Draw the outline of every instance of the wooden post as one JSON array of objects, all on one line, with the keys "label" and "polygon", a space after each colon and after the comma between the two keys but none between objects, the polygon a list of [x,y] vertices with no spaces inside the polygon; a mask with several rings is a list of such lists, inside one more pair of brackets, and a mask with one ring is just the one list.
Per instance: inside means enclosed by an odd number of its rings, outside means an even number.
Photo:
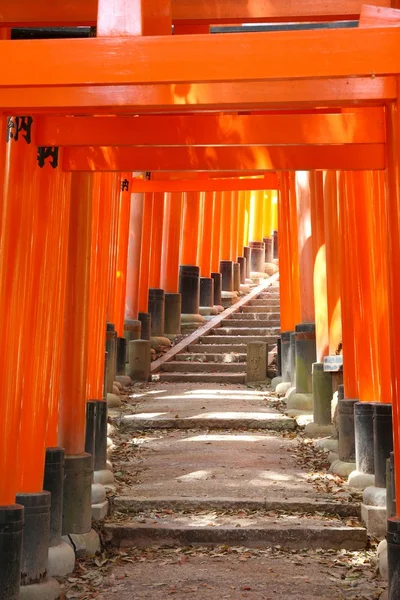
[{"label": "wooden post", "polygon": [[170,293],[178,293],[179,265],[179,253],[182,222],[183,194],[179,192],[177,193],[166,193],[164,196],[164,212],[161,259],[161,288]]},{"label": "wooden post", "polygon": [[203,210],[201,216],[200,226],[199,245],[198,250],[197,263],[200,267],[200,271],[201,277],[211,277],[211,261],[212,249],[213,227],[213,217],[215,192],[206,192],[204,195],[204,199]]}]

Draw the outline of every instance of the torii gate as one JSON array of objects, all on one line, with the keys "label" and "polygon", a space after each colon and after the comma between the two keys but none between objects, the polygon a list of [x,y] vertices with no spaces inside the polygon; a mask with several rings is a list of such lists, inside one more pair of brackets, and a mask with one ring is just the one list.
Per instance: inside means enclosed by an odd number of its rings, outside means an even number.
[{"label": "torii gate", "polygon": [[[89,172],[153,171],[255,174],[295,170],[386,170],[388,198],[388,257],[391,269],[389,292],[395,449],[396,461],[400,465],[398,394],[400,379],[400,322],[395,313],[400,300],[400,284],[395,276],[400,267],[400,200],[398,78],[400,71],[400,31],[385,21],[384,26],[344,30],[212,35],[191,31],[218,23],[289,20],[353,18],[360,14],[362,2],[325,2],[323,8],[316,2],[286,3],[282,13],[278,1],[260,9],[258,2],[244,3],[240,16],[232,3],[221,10],[219,4],[197,1],[194,9],[181,1],[137,2],[133,5],[123,0],[100,0],[97,7],[95,2],[69,4],[67,13],[61,1],[40,8],[22,0],[17,4],[10,1],[2,8],[1,21],[5,28],[17,24],[92,25],[97,22],[98,38],[71,40],[0,41],[0,104],[4,115],[26,117],[34,114],[36,143],[43,150],[38,158],[44,163],[54,158],[49,151],[56,146],[67,146],[59,155],[59,164],[65,172],[74,171],[71,219],[81,237],[69,232],[75,260],[88,254],[90,245],[92,177]],[[86,395],[83,382],[88,330],[87,315],[69,311],[64,351],[73,351],[80,342],[84,350],[79,361],[69,363],[69,385],[74,391],[74,398],[63,389],[62,436],[68,454],[79,455],[82,451]],[[12,257],[16,246],[12,236],[19,221],[14,207],[22,188],[11,189],[18,181],[16,160],[27,160],[27,154],[15,152],[4,175],[7,190],[2,215],[3,259]],[[75,299],[88,306],[90,279],[84,268],[75,274],[65,268],[63,277]],[[280,115],[196,116],[181,114],[204,111],[240,112],[278,110],[311,111],[319,109],[347,108],[344,112]],[[10,281],[8,273],[2,275],[0,305],[2,314],[12,314],[18,331],[17,315],[10,311],[10,303],[30,287]],[[152,113],[180,113],[175,119],[185,120],[182,138],[177,129],[157,131],[156,122],[170,117],[143,114]],[[159,144],[139,144],[140,134],[127,115],[143,115],[142,141],[146,141],[147,126]],[[20,412],[7,405],[3,428],[12,423],[15,436]],[[245,130],[238,144],[232,144],[235,134],[223,134],[225,121]],[[9,359],[3,365],[2,395],[7,396],[7,366],[19,367]],[[0,502],[13,502],[17,486],[10,490],[1,489]],[[8,140],[14,142],[18,126],[15,120],[8,121]],[[390,20],[389,1],[377,2],[384,18]],[[9,472],[11,451],[1,457],[5,472]],[[271,129],[271,121],[286,120],[281,132]],[[398,511],[400,506],[400,469],[396,470]],[[185,135],[191,134],[198,140],[188,150]],[[311,127],[304,132],[296,131],[296,120]],[[57,185],[66,185],[70,175],[58,175]],[[138,135],[137,146],[125,143],[130,135]],[[172,21],[178,32],[191,34],[169,36]],[[69,231],[59,222],[59,232],[64,240]],[[56,181],[55,173],[43,177],[43,183]],[[330,124],[336,124],[328,137],[321,136]],[[214,149],[210,159],[201,142]],[[73,147],[69,135],[76,136],[78,147]],[[194,132],[185,122],[193,118]],[[5,117],[0,121],[3,131],[7,125]],[[115,117],[81,116],[87,115],[119,115]],[[109,178],[110,188],[118,180]]]}]

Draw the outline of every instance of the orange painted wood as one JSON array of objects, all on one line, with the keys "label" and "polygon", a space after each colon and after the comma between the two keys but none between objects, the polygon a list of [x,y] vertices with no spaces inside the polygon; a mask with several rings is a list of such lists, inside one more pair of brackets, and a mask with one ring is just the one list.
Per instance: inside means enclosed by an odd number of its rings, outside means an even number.
[{"label": "orange painted wood", "polygon": [[266,190],[264,194],[263,218],[263,237],[271,237],[272,230],[272,195],[270,190]]},{"label": "orange painted wood", "polygon": [[279,210],[279,229],[280,235],[278,251],[279,251],[280,311],[280,323],[282,332],[293,331],[296,324],[293,314],[292,295],[291,253],[290,210],[289,182],[287,173],[283,173],[281,177],[278,208]]},{"label": "orange painted wood", "polygon": [[[400,31],[395,26],[377,28],[335,29],[328,32],[321,30],[228,34],[196,34],[189,36],[142,36],[127,38],[105,38],[42,40],[0,40],[0,69],[3,73],[1,86],[57,86],[118,85],[137,84],[209,82],[254,81],[281,79],[328,78],[396,74],[400,73]],[[268,53],[268,62],[258,59]]]},{"label": "orange painted wood", "polygon": [[239,145],[280,145],[370,143],[385,143],[383,108],[374,108],[355,109],[351,112],[331,114],[259,115],[193,115],[179,116],[143,115],[139,117],[43,117],[38,119],[36,142],[39,146],[111,146],[134,145],[157,146],[173,145],[192,146]]},{"label": "orange painted wood", "polygon": [[[201,191],[208,192],[231,191],[237,190],[264,189],[267,187],[270,189],[278,188],[278,180],[275,173],[266,173],[265,177],[251,178],[243,178],[227,179],[221,178],[197,179],[182,179],[174,180],[170,179],[152,180],[132,180],[132,189],[137,192],[158,192],[162,191],[169,192]],[[181,176],[186,177],[190,176],[190,172],[184,172]],[[218,172],[213,172],[213,176],[218,174]],[[163,178],[167,175],[162,173]],[[192,175],[196,176],[195,171]],[[241,171],[236,174],[240,175]]]},{"label": "orange painted wood", "polygon": [[130,199],[129,233],[128,252],[127,272],[125,296],[125,318],[130,319],[137,320],[139,308],[139,294],[140,272],[142,245],[142,239],[144,223],[144,219],[146,216],[146,227],[150,226],[148,210],[149,211],[148,200],[146,200],[146,212],[144,211],[145,207],[145,194],[132,192]]},{"label": "orange painted wood", "polygon": [[[220,238],[219,255],[219,260],[231,260],[231,229],[232,207],[232,197],[231,192],[222,192],[221,199],[221,213],[219,225]],[[219,263],[218,265],[217,271],[219,271]]]},{"label": "orange painted wood", "polygon": [[[211,3],[206,0],[189,1],[185,0],[172,0],[172,18],[175,23],[214,23],[234,23],[303,20],[329,20],[358,18],[364,0],[339,1],[335,0],[329,0],[323,3],[317,3],[312,0],[307,0],[300,3],[293,0],[280,1],[238,0],[217,0]],[[67,0],[55,0],[51,3],[33,2],[29,0],[3,0],[0,15],[0,22],[12,26],[79,26],[96,25],[97,5],[97,0]],[[389,0],[374,0],[369,2],[381,6],[390,6]]]},{"label": "orange painted wood", "polygon": [[219,272],[219,266],[221,246],[221,238],[220,231],[221,227],[222,205],[222,196],[223,192],[219,192],[217,191],[214,199],[213,220],[212,244],[211,267],[211,272]]},{"label": "orange painted wood", "polygon": [[[245,223],[243,239],[243,246],[248,246],[249,240],[250,215],[251,197],[251,191],[246,191],[245,198]],[[256,190],[259,188],[252,188]]]},{"label": "orange painted wood", "polygon": [[337,190],[337,176],[336,171],[328,171],[324,173],[324,193],[325,235],[326,264],[327,278],[327,294],[329,333],[329,354],[334,355],[338,349],[342,339],[341,300],[341,295],[340,254],[338,250],[339,230],[339,216]]},{"label": "orange painted wood", "polygon": [[171,0],[97,0],[97,36],[117,37],[166,35],[172,33]]},{"label": "orange painted wood", "polygon": [[161,288],[170,293],[178,293],[179,283],[179,257],[182,223],[183,201],[183,193],[166,193],[164,196],[164,215],[162,239],[161,266]]},{"label": "orange painted wood", "polygon": [[84,452],[85,442],[86,388],[88,341],[90,276],[91,227],[92,209],[93,175],[76,173],[72,175],[71,186],[71,199],[66,298],[65,313],[65,327],[63,345],[63,356],[61,377],[59,442],[68,455],[79,455]]},{"label": "orange painted wood", "polygon": [[250,194],[250,208],[249,231],[249,242],[263,242],[263,219],[264,197],[264,191],[252,191]]},{"label": "orange painted wood", "polygon": [[239,195],[237,191],[232,191],[231,194],[231,255],[231,259],[233,262],[237,262],[238,252],[237,244],[238,234],[238,209]]},{"label": "orange painted wood", "polygon": [[275,171],[279,170],[346,169],[356,170],[365,169],[373,170],[385,168],[385,155],[384,144],[332,146],[315,146],[301,147],[297,146],[277,147],[278,146],[237,148],[229,147],[216,147],[212,149],[176,147],[166,148],[157,147],[153,148],[107,147],[82,147],[66,148],[64,153],[63,168],[67,171],[123,171],[136,169],[148,171],[171,171],[242,170]]},{"label": "orange painted wood", "polygon": [[113,180],[106,174],[96,173],[93,177],[91,249],[90,262],[89,325],[88,362],[87,366],[86,399],[101,400],[104,396],[104,374],[106,331],[106,324],[107,320],[111,321],[109,298],[111,274],[112,255],[111,251],[113,244],[113,215],[114,211]]},{"label": "orange painted wood", "polygon": [[[348,186],[348,172],[338,174],[338,197],[340,218],[339,241],[337,248],[340,258],[341,298],[342,338],[343,370],[344,393],[346,398],[355,399],[359,397],[356,355],[354,314],[357,299],[356,292],[358,283],[357,262],[355,254],[353,235],[354,235],[354,196]],[[349,217],[353,217],[353,222]]]},{"label": "orange painted wood", "polygon": [[379,401],[386,403],[392,402],[391,369],[391,352],[389,322],[389,258],[387,248],[387,200],[385,190],[385,173],[373,172],[372,177],[373,190],[371,195],[374,205],[373,217],[375,224],[375,238],[373,246],[374,272],[374,292],[372,296],[374,315],[375,336],[377,345],[377,353],[376,357],[378,368]]},{"label": "orange painted wood", "polygon": [[139,278],[139,286],[138,309],[139,312],[148,312],[148,300],[149,278],[149,266],[151,246],[151,231],[153,215],[153,194],[144,194],[143,223],[141,243],[140,265]]},{"label": "orange painted wood", "polygon": [[106,275],[108,282],[107,307],[107,321],[115,324],[114,305],[115,307],[115,292],[116,288],[115,283],[117,266],[118,216],[119,194],[119,173],[102,173],[102,198],[106,195],[110,196],[111,208],[111,215],[110,220],[111,230],[108,259],[108,268]]},{"label": "orange painted wood", "polygon": [[197,250],[199,237],[200,217],[203,207],[204,198],[201,192],[186,192],[183,196],[183,209],[182,232],[180,251],[180,265],[197,265]]},{"label": "orange painted wood", "polygon": [[203,209],[200,218],[200,225],[199,242],[197,259],[197,263],[200,267],[200,271],[201,277],[210,277],[211,275],[212,235],[213,237],[213,217],[215,192],[208,192],[204,194]]},{"label": "orange painted wood", "polygon": [[290,258],[291,282],[291,299],[292,307],[293,331],[295,326],[301,322],[301,301],[300,288],[301,284],[300,279],[299,248],[298,232],[297,209],[296,184],[295,173],[292,172],[288,173],[289,207],[290,235]]},{"label": "orange painted wood", "polygon": [[299,261],[300,293],[301,323],[315,322],[314,294],[313,285],[313,273],[314,269],[312,239],[311,216],[311,190],[310,173],[304,171],[296,174],[296,194],[297,216],[298,252]]},{"label": "orange painted wood", "polygon": [[[124,331],[125,298],[126,294],[127,276],[128,247],[129,241],[130,210],[131,188],[131,175],[128,173],[122,173],[118,179],[119,192],[118,209],[118,225],[117,248],[116,276],[115,279],[115,295],[113,315],[113,319],[119,337],[123,337]],[[128,182],[128,189],[126,189],[126,182]]]},{"label": "orange painted wood", "polygon": [[316,339],[316,352],[317,362],[323,362],[324,357],[329,354],[329,331],[327,289],[327,275],[325,233],[324,194],[323,193],[323,172],[312,172],[310,176],[311,210],[312,247],[313,261],[313,282],[315,317]]},{"label": "orange painted wood", "polygon": [[387,113],[387,159],[388,165],[386,181],[387,207],[387,242],[389,269],[389,323],[391,358],[391,378],[393,401],[393,428],[394,450],[396,464],[395,473],[396,499],[396,514],[400,517],[400,471],[398,467],[400,463],[400,372],[399,368],[400,360],[400,322],[398,314],[398,310],[400,299],[400,281],[397,275],[400,263],[400,136],[399,101],[388,106]]},{"label": "orange painted wood", "polygon": [[237,82],[219,83],[165,84],[102,86],[69,86],[51,85],[44,92],[40,84],[25,88],[22,95],[19,87],[11,86],[4,88],[0,87],[0,106],[12,113],[24,115],[28,112],[66,114],[123,114],[161,112],[196,112],[208,110],[229,111],[241,111],[290,108],[297,109],[324,106],[334,107],[378,104],[396,98],[396,85],[395,78],[390,76],[377,76],[372,79],[370,76],[311,80],[284,80]]},{"label": "orange painted wood", "polygon": [[161,261],[161,255],[163,251],[162,237],[163,229],[164,207],[164,194],[160,193],[154,193],[153,198],[153,214],[151,234],[150,256],[149,269],[149,288],[160,288]]},{"label": "orange painted wood", "polygon": [[67,277],[68,251],[71,187],[71,175],[61,174],[60,174],[58,191],[53,192],[57,200],[56,211],[61,223],[61,232],[55,226],[52,231],[56,239],[57,249],[54,254],[56,266],[55,279],[53,285],[58,291],[55,312],[56,316],[51,326],[51,334],[54,344],[52,351],[52,360],[50,368],[50,383],[48,391],[47,410],[47,425],[46,448],[58,446],[59,426],[59,411],[62,353],[62,343],[64,332],[64,323]]},{"label": "orange painted wood", "polygon": [[350,189],[349,193],[354,196],[352,200],[353,206],[353,212],[345,217],[350,219],[351,227],[351,236],[350,243],[355,244],[355,252],[357,272],[357,278],[353,283],[355,290],[356,300],[353,306],[353,324],[359,396],[360,401],[379,401],[378,371],[375,367],[377,363],[377,340],[375,339],[373,301],[372,297],[375,287],[373,269],[374,260],[372,254],[375,249],[375,237],[376,225],[374,217],[374,203],[371,199],[372,185],[372,177],[368,178],[368,172],[346,174]]},{"label": "orange painted wood", "polygon": [[243,242],[245,229],[246,215],[246,195],[245,191],[239,191],[238,204],[238,219],[237,242],[237,252],[238,256],[243,256],[243,249],[244,245]]}]

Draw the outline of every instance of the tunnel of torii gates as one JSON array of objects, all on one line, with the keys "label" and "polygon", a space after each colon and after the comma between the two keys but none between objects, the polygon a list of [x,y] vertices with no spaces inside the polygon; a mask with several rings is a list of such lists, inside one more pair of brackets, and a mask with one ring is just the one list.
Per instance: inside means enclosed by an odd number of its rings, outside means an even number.
[{"label": "tunnel of torii gates", "polygon": [[[150,337],[172,338],[184,327],[197,327],[245,284],[275,271],[279,261],[282,383],[288,387],[307,365],[296,390],[307,402],[312,363],[329,365],[329,357],[343,355],[343,374],[323,372],[331,394],[339,387],[339,457],[345,457],[354,404],[392,417],[397,508],[388,520],[389,555],[399,553],[400,498],[399,386],[400,382],[400,126],[398,104],[400,64],[400,11],[387,0],[364,5],[359,0],[286,2],[179,0],[99,0],[41,3],[30,0],[0,0],[0,86],[0,175],[2,182],[0,250],[0,308],[2,319],[0,398],[0,599],[19,599],[20,571],[24,593],[45,576],[48,549],[41,558],[51,502],[50,554],[63,546],[61,536],[91,535],[92,475],[98,488],[97,503],[105,501],[100,487],[113,481],[106,454],[107,403],[116,377],[132,373],[125,351],[147,353]],[[292,22],[335,22],[355,19],[358,26],[350,28],[210,34],[211,25]],[[96,37],[85,39],[10,39],[14,27],[63,27],[90,26]],[[287,358],[294,343],[295,368]],[[25,518],[24,539],[21,558],[22,525]],[[385,447],[390,454],[391,434]]]}]

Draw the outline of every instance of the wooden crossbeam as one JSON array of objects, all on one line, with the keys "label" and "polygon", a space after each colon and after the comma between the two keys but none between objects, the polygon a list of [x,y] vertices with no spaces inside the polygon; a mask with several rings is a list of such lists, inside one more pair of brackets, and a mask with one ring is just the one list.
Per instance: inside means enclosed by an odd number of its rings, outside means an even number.
[{"label": "wooden crossbeam", "polygon": [[253,82],[208,83],[101,86],[50,86],[44,89],[40,86],[25,87],[22,94],[20,87],[0,88],[0,107],[9,114],[52,113],[58,114],[125,114],[130,115],[134,114],[209,111],[245,111],[273,109],[297,109],[302,108],[382,105],[396,98],[396,78],[389,76],[382,77],[344,78],[309,80]]},{"label": "wooden crossbeam", "polygon": [[150,181],[132,178],[132,184],[131,191],[145,193],[170,192],[209,191],[213,192],[222,191],[237,191],[241,190],[250,191],[254,190],[279,189],[279,184],[277,175],[269,172],[266,177],[254,178],[239,178],[229,179],[225,178],[213,179],[189,179],[173,180],[169,179],[151,180]]},{"label": "wooden crossbeam", "polygon": [[198,146],[293,145],[370,143],[385,143],[383,108],[369,108],[341,114],[245,115],[151,116],[129,117],[52,117],[38,118],[36,126],[36,141],[38,146],[81,146],[85,145],[114,146],[120,145],[141,146]]},{"label": "wooden crossbeam", "polygon": [[212,147],[208,148],[196,147],[131,147],[127,146],[117,147],[95,147],[85,146],[64,148],[63,168],[67,171],[188,171],[242,170],[267,171],[324,169],[349,170],[372,170],[385,168],[385,144],[355,144],[338,146],[290,146]]},{"label": "wooden crossbeam", "polygon": [[[310,21],[348,19],[358,18],[364,0],[284,0],[272,0],[260,2],[260,0],[185,0],[172,0],[172,18],[175,23],[215,24],[226,23],[235,23],[304,20]],[[0,24],[7,26],[96,26],[97,12],[97,0],[54,0],[47,2],[40,0],[2,0],[0,8]],[[390,0],[369,0],[369,4],[390,7]]]},{"label": "wooden crossbeam", "polygon": [[400,73],[400,30],[396,27],[377,28],[335,29],[328,31],[299,31],[254,33],[123,38],[100,38],[65,40],[0,41],[0,57],[1,87],[18,86],[25,88],[32,86],[43,87],[43,94],[50,93],[46,86],[108,86],[137,84],[152,85],[160,83],[184,84],[189,95],[191,84],[197,82],[239,82],[313,78],[366,77]]}]

